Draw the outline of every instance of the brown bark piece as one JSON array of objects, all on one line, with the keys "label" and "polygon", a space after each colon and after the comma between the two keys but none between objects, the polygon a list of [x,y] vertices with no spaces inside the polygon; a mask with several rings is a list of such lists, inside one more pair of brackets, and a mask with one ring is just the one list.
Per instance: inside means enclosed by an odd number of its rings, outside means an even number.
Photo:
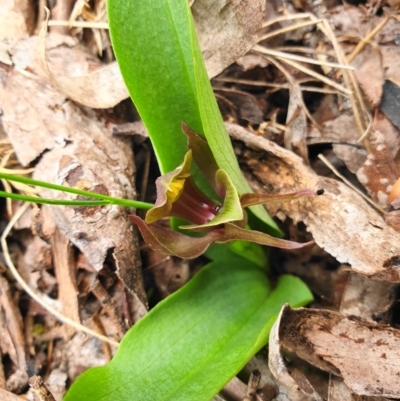
[{"label": "brown bark piece", "polygon": [[389,323],[388,310],[396,300],[396,291],[399,285],[390,283],[383,281],[378,281],[358,274],[352,273],[349,277],[340,307],[340,312],[345,315],[359,317],[366,321],[373,322],[379,318],[379,323]]},{"label": "brown bark piece", "polygon": [[390,328],[345,317],[336,312],[307,309],[292,310],[287,307],[283,312],[281,317],[279,333],[281,345],[284,349],[294,352],[301,358],[322,369],[342,376],[347,386],[356,394],[370,396],[397,397],[400,393],[400,383],[398,376],[400,365],[397,354],[400,343],[400,331]]},{"label": "brown bark piece", "polygon": [[[74,254],[71,243],[65,235],[58,229],[56,229],[51,239],[55,273],[58,283],[58,298],[61,303],[63,314],[75,321],[75,322],[80,323],[78,293],[76,282],[76,263],[74,259]],[[72,336],[75,331],[71,326],[66,325],[67,336]]]},{"label": "brown bark piece", "polygon": [[317,197],[299,199],[298,201],[281,203],[276,202],[266,205],[271,214],[275,215],[279,212],[290,217],[296,222],[303,221],[311,232],[317,244],[328,252],[340,262],[350,264],[355,271],[367,275],[374,275],[374,278],[398,282],[400,281],[400,255],[400,235],[386,225],[381,216],[373,209],[355,192],[340,182],[318,176],[297,156],[290,152],[263,138],[255,136],[244,129],[228,123],[228,130],[232,138],[246,143],[246,149],[239,150],[239,161],[256,193],[287,193],[307,188],[315,190],[324,189],[324,194]]}]

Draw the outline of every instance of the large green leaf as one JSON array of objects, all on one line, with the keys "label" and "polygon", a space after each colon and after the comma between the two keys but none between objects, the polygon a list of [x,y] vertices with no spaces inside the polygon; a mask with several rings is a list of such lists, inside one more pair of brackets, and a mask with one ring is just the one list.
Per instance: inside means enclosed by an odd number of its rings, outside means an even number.
[{"label": "large green leaf", "polygon": [[195,88],[193,60],[191,56],[191,36],[188,28],[187,5],[185,0],[133,0],[127,1],[109,0],[107,4],[110,33],[114,50],[122,75],[132,99],[150,135],[161,171],[164,174],[176,168],[182,161],[187,150],[186,139],[181,130],[181,122],[185,121],[190,127],[200,133],[203,132]]},{"label": "large green leaf", "polygon": [[65,397],[64,401],[109,401],[119,400],[152,401],[157,400],[208,401],[224,386],[267,341],[272,320],[285,302],[293,306],[301,306],[313,299],[306,286],[298,278],[282,275],[273,291],[264,272],[255,265],[239,257],[222,262],[212,262],[201,270],[188,284],[159,304],[135,325],[124,338],[114,359],[107,366],[90,369],[77,379]]},{"label": "large green leaf", "polygon": [[[189,6],[187,0],[132,0],[128,1],[108,0],[108,14],[111,37],[114,51],[123,77],[131,97],[149,133],[162,174],[174,169],[182,162],[186,149],[186,139],[181,130],[181,122],[184,122],[191,128],[201,135],[205,135],[219,167],[227,172],[240,195],[252,191],[241,172],[228,135],[225,129],[206,71],[200,50]],[[269,230],[279,235],[280,230],[262,207],[251,207],[252,211],[269,226]],[[203,177],[203,181],[195,171],[195,179],[202,189],[209,193]]]}]

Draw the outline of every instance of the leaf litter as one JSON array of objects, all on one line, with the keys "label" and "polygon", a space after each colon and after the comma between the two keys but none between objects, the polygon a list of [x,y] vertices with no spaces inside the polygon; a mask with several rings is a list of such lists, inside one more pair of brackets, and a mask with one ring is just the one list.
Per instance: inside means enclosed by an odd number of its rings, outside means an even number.
[{"label": "leaf litter", "polygon": [[[388,5],[292,2],[280,8],[268,2],[233,2],[221,13],[210,12],[222,8],[224,2],[192,1],[200,39],[210,78],[222,73],[213,82],[242,169],[255,191],[268,194],[294,192],[308,187],[325,193],[320,197],[268,204],[270,214],[277,217],[292,240],[316,240],[313,248],[289,253],[272,251],[271,268],[277,274],[285,272],[301,276],[315,293],[314,309],[291,310],[284,308],[271,334],[268,363],[263,353],[249,363],[250,370],[255,366],[262,372],[257,400],[357,399],[400,399],[397,376],[398,368],[398,284],[400,280],[399,209],[397,184],[400,143],[396,115],[388,106],[389,82],[399,83],[398,15]],[[12,362],[0,365],[0,393],[3,400],[15,400],[28,391],[28,377],[40,373],[56,399],[61,399],[68,383],[89,367],[106,363],[115,351],[115,347],[76,331],[81,324],[116,341],[154,304],[184,284],[201,267],[201,261],[188,262],[164,257],[142,247],[127,218],[127,211],[111,206],[89,208],[45,207],[26,210],[22,223],[11,233],[8,249],[23,279],[48,305],[77,324],[74,328],[62,323],[23,293],[5,266],[9,265],[5,248],[0,271],[0,320],[12,323],[1,325],[0,349],[3,362],[6,356]],[[0,79],[1,136],[12,145],[18,160],[1,168],[35,168],[34,178],[133,199],[139,186],[144,200],[154,189],[148,176],[156,178],[145,133],[128,101],[119,103],[128,96],[116,65],[109,56],[106,32],[100,33],[95,24],[105,23],[104,10],[97,6],[91,10],[76,1],[70,15],[56,17],[70,20],[62,30],[70,37],[56,33],[53,25],[47,38],[35,36],[34,13],[28,6],[1,12],[6,21],[14,21],[10,29],[0,30]],[[236,377],[217,398],[243,400],[248,387]],[[40,196],[70,199],[69,195],[42,190]],[[155,295],[147,299],[148,281],[153,281]],[[317,156],[321,153],[331,162],[329,169]],[[107,66],[96,56],[105,52]],[[332,168],[352,186],[334,176]],[[20,207],[12,201],[11,214]],[[90,22],[94,28],[76,27]],[[264,19],[263,32],[258,29]]]}]

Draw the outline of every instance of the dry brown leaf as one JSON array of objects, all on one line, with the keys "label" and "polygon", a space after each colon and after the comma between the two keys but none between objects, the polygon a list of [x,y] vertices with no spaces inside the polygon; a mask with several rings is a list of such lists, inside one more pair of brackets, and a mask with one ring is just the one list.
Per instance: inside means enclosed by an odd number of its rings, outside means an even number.
[{"label": "dry brown leaf", "polygon": [[400,345],[400,331],[386,326],[365,322],[355,318],[345,317],[336,312],[310,309],[304,309],[292,310],[287,306],[282,312],[279,329],[280,344],[282,348],[295,353],[301,358],[325,371],[341,376],[348,387],[355,393],[360,395],[392,397],[397,398],[400,393],[400,382],[397,377],[400,367],[397,351]]},{"label": "dry brown leaf", "polygon": [[354,119],[352,115],[343,114],[332,120],[325,121],[322,127],[322,131],[320,131],[315,127],[311,127],[307,140],[308,144],[327,143],[333,143],[333,149],[337,157],[343,160],[349,170],[354,173],[362,166],[366,159],[367,153],[360,143],[358,145],[359,133]]},{"label": "dry brown leaf", "polygon": [[[355,43],[372,31],[385,17],[383,16],[367,16],[367,12],[364,8],[347,4],[342,6],[338,6],[331,10],[331,15],[335,28],[335,35],[338,37],[344,36],[348,39],[352,38]],[[395,43],[396,37],[399,31],[400,22],[393,18],[389,20],[387,24],[374,36],[373,40],[380,44],[390,44]]]},{"label": "dry brown leaf", "polygon": [[308,149],[306,143],[306,138],[308,129],[307,122],[307,117],[304,109],[300,101],[302,94],[298,87],[290,85],[290,96],[287,117],[286,121],[287,131],[285,131],[284,140],[285,148],[289,149],[301,157],[308,164]]},{"label": "dry brown leaf", "polygon": [[238,117],[248,122],[255,124],[261,124],[264,120],[264,114],[261,105],[257,102],[257,98],[250,94],[246,92],[235,89],[223,88],[215,88],[215,94],[220,95],[222,102],[223,100],[227,101],[230,106],[233,107],[235,114],[238,114]]},{"label": "dry brown leaf", "polygon": [[106,66],[99,67],[94,71],[85,75],[73,77],[51,72],[48,64],[46,52],[46,39],[47,27],[45,22],[40,31],[38,39],[38,48],[43,70],[45,71],[51,83],[63,94],[72,100],[89,107],[96,108],[110,108],[129,96],[124,83],[117,64],[113,63]]},{"label": "dry brown leaf", "polygon": [[357,56],[352,63],[355,68],[354,73],[357,80],[367,99],[373,107],[377,107],[379,105],[382,95],[382,91],[385,75],[383,67],[382,55],[380,50],[370,47],[366,47],[364,51]]},{"label": "dry brown leaf", "polygon": [[[78,297],[78,293],[76,281],[76,261],[74,256],[75,252],[68,238],[64,235],[60,229],[56,229],[51,239],[55,273],[58,284],[58,298],[62,306],[62,310],[63,314],[78,323],[82,323],[80,321]],[[71,337],[75,331],[70,325],[65,328],[68,337]]]},{"label": "dry brown leaf", "polygon": [[384,71],[385,75],[385,79],[390,79],[396,82],[400,82],[400,72],[398,67],[400,60],[400,47],[393,45],[387,45],[383,46],[380,46],[379,49],[382,55],[382,64]]},{"label": "dry brown leaf", "polygon": [[242,141],[246,146],[239,151],[239,161],[256,193],[287,193],[306,188],[316,189],[324,189],[324,195],[280,204],[275,202],[266,206],[272,215],[281,214],[289,216],[296,222],[303,221],[311,232],[317,244],[333,256],[340,262],[350,264],[355,271],[367,275],[372,275],[379,279],[400,282],[400,235],[386,225],[382,217],[373,209],[359,195],[342,183],[335,180],[317,176],[298,156],[261,137],[257,137],[241,127],[231,124],[227,124],[228,130],[233,139]]},{"label": "dry brown leaf", "polygon": [[381,131],[377,123],[371,128],[370,137],[371,152],[368,156],[364,164],[357,172],[357,177],[359,180],[368,191],[374,201],[384,208],[388,205],[388,197],[394,184],[399,177],[399,173],[390,148],[386,144],[385,131]]},{"label": "dry brown leaf", "polygon": [[350,401],[389,401],[389,399],[385,397],[378,397],[360,396],[353,393],[345,384],[341,378],[331,375],[330,378],[329,388],[328,401],[345,401],[343,400]]},{"label": "dry brown leaf", "polygon": [[22,398],[12,393],[0,388],[0,399],[3,401],[21,401],[26,399],[24,398]]},{"label": "dry brown leaf", "polygon": [[264,19],[265,4],[265,0],[196,0],[192,7],[192,11],[195,21],[199,40],[207,70],[209,77],[212,78],[221,72],[238,58],[248,52],[253,45],[257,43],[259,30]]}]

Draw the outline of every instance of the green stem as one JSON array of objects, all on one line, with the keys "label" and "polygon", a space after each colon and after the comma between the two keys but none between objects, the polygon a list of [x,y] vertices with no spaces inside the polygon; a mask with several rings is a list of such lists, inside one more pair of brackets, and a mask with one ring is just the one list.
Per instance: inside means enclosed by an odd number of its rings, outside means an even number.
[{"label": "green stem", "polygon": [[4,191],[0,190],[0,197],[9,198],[11,199],[40,204],[58,205],[71,206],[99,206],[108,205],[112,203],[107,200],[86,201],[82,200],[82,201],[76,200],[78,201],[68,200],[57,200],[38,197],[17,194]]},{"label": "green stem", "polygon": [[0,197],[6,197],[38,203],[43,203],[57,205],[80,206],[96,206],[100,205],[113,204],[126,207],[130,207],[148,210],[154,206],[150,203],[113,197],[106,195],[64,186],[33,179],[10,174],[0,173],[0,179],[17,182],[25,184],[75,194],[101,200],[97,204],[96,201],[84,201],[78,200],[72,201],[64,200],[54,200],[41,198],[31,197],[23,195],[10,194],[9,192],[0,191]]}]

